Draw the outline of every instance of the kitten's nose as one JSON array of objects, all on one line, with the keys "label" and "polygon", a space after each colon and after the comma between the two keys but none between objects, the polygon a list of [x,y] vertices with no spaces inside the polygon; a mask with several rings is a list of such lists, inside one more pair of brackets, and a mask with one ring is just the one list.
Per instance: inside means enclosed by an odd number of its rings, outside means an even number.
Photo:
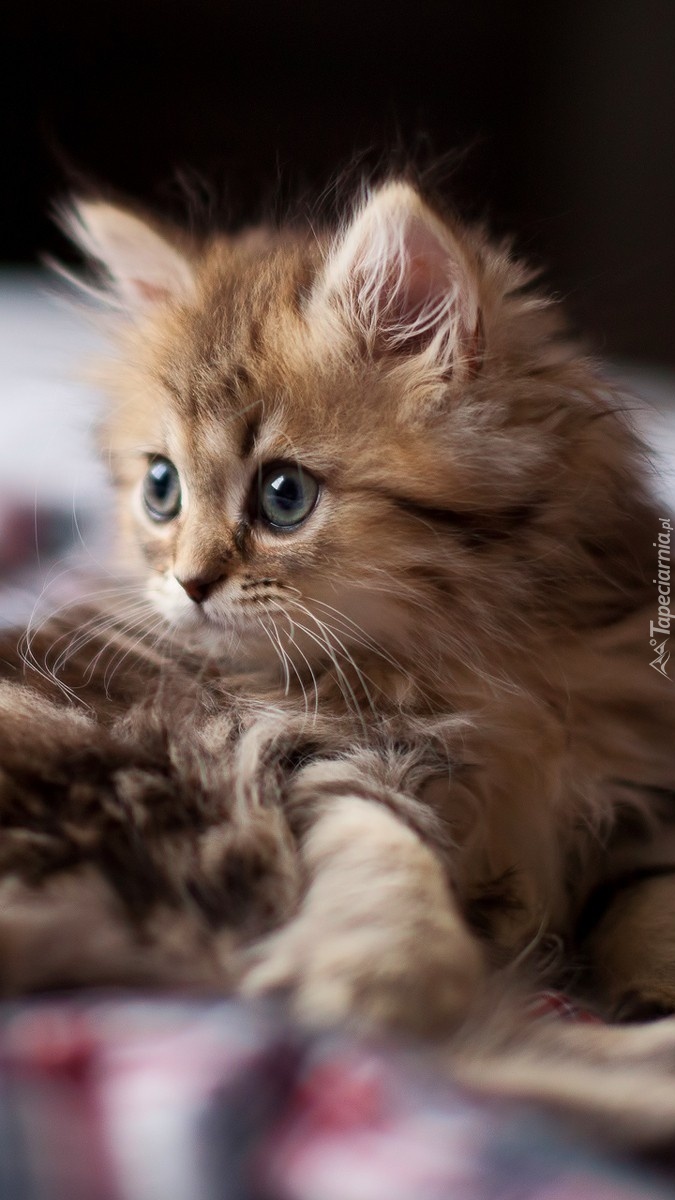
[{"label": "kitten's nose", "polygon": [[207,598],[218,583],[225,578],[224,574],[220,574],[216,576],[205,576],[182,579],[176,576],[178,582],[183,588],[192,601],[198,604],[202,604]]}]

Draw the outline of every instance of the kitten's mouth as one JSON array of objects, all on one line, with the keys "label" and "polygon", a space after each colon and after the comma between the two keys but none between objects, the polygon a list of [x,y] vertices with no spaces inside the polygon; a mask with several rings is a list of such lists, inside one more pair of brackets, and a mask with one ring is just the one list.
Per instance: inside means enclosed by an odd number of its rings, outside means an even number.
[{"label": "kitten's mouth", "polygon": [[263,635],[263,628],[270,629],[281,628],[287,623],[281,618],[286,616],[280,604],[270,599],[266,604],[262,599],[255,603],[235,604],[225,607],[219,604],[215,597],[201,604],[193,603],[178,619],[183,628],[198,631],[207,631],[215,635],[221,634],[225,637],[236,636],[247,639],[259,640]]},{"label": "kitten's mouth", "polygon": [[391,619],[384,629],[381,597],[370,598],[360,590],[356,602],[349,591],[310,594],[272,578],[244,578],[226,582],[201,601],[189,598],[174,578],[164,577],[163,586],[153,589],[152,599],[176,635],[194,643],[195,651],[226,658],[247,666],[298,676],[312,675],[320,665],[334,663],[338,672],[344,671],[365,650],[379,658],[384,645],[392,639]]}]

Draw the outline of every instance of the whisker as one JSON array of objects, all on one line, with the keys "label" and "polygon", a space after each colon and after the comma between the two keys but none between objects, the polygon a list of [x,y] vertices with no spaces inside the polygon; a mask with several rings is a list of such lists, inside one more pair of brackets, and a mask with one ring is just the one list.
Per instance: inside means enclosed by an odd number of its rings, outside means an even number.
[{"label": "whisker", "polygon": [[[348,707],[352,708],[362,727],[365,735],[367,731],[358,700],[346,674],[338,661],[334,648],[330,641],[314,633],[300,622],[296,622],[299,628],[313,641],[324,650],[338,673],[338,685]],[[321,628],[321,623],[297,601],[290,601],[313,620]],[[366,688],[366,696],[369,696]]]},{"label": "whisker", "polygon": [[108,629],[114,628],[117,622],[137,614],[139,617],[149,611],[147,605],[138,602],[117,611],[114,616],[106,614],[98,614],[90,619],[78,628],[77,632],[70,635],[66,632],[54,641],[49,648],[49,654],[53,653],[58,645],[70,636],[70,640],[53,663],[51,668],[56,675],[69,660],[90,642]]},{"label": "whisker", "polygon": [[[290,689],[290,674],[288,664],[288,656],[281,643],[276,627],[273,622],[270,634],[274,639],[278,646],[280,659],[284,671],[285,683],[284,694],[288,696]],[[268,632],[266,627],[262,621],[262,617],[258,617],[266,632]]]},{"label": "whisker", "polygon": [[[137,636],[135,642],[133,640],[131,645],[119,658],[119,652],[111,661],[106,668],[103,679],[103,684],[107,699],[110,699],[110,687],[115,674],[117,673],[126,659],[147,637],[151,636],[153,632],[164,624],[164,617],[159,617],[154,623],[141,634]],[[125,632],[125,636],[130,636],[132,630],[128,629]]]},{"label": "whisker", "polygon": [[[318,684],[311,663],[296,641],[294,635],[294,624],[288,613],[281,604],[274,605],[288,623],[287,635],[291,646],[301,657],[307,666],[312,683],[314,694],[314,724],[318,718]],[[305,709],[305,716],[309,717],[309,703],[306,689],[302,677],[290,654],[289,659],[303,694]]]},{"label": "whisker", "polygon": [[[72,634],[77,636],[78,630],[71,631],[66,630],[44,651],[44,661],[40,661],[34,649],[35,641],[50,622],[58,623],[64,612],[68,613],[72,606],[71,600],[65,602],[57,608],[45,614],[39,622],[35,621],[38,608],[49,586],[48,581],[43,588],[42,592],[35,602],[31,616],[17,647],[21,660],[27,668],[51,685],[57,687],[68,701],[90,707],[71,687],[58,677],[48,659],[55,647]],[[92,599],[120,597],[138,594],[138,587],[116,585],[112,587],[98,588],[76,597],[78,605]],[[107,621],[112,621],[112,615],[97,612],[86,625],[99,621],[102,631]],[[54,578],[54,582],[69,572],[65,570]]]},{"label": "whisker", "polygon": [[377,715],[375,707],[369,690],[366,683],[366,678],[374,686],[374,681],[361,670],[353,657],[347,649],[344,643],[334,630],[315,615],[309,609],[305,608],[306,615],[310,617],[317,625],[321,630],[322,628],[325,632],[328,639],[331,635],[340,648],[344,657],[353,668],[362,687],[369,706],[374,715]]},{"label": "whisker", "polygon": [[344,633],[360,645],[385,661],[391,666],[405,674],[407,670],[402,663],[396,659],[377,641],[368,634],[361,626],[340,610],[328,604],[307,595],[305,598],[310,604],[315,605],[327,610],[334,615],[333,620],[337,618]]}]

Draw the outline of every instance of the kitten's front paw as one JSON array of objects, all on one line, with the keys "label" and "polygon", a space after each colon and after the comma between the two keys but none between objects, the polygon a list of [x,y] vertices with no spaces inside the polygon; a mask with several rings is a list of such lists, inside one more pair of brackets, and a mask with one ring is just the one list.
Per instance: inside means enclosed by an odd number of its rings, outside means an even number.
[{"label": "kitten's front paw", "polygon": [[300,916],[284,929],[255,948],[253,964],[244,975],[242,987],[244,994],[257,995],[275,992],[290,993],[294,1014],[312,1023],[348,1023],[360,1029],[391,1029],[423,1037],[451,1032],[464,1020],[481,984],[485,967],[480,949],[471,935],[456,920],[426,920],[404,934],[386,934],[379,928],[327,930],[305,916]]}]

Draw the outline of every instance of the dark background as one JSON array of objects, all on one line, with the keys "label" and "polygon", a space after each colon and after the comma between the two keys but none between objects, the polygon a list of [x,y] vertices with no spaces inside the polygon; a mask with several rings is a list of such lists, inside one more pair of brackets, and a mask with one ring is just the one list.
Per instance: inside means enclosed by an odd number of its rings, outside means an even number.
[{"label": "dark background", "polygon": [[113,0],[14,0],[3,5],[1,104],[3,182],[0,199],[0,261],[32,262],[40,251],[65,253],[48,217],[51,200],[78,174],[172,214],[184,208],[186,192],[195,207],[230,225],[287,207],[297,195],[322,195],[328,209],[337,192],[329,186],[344,167],[351,181],[382,161],[413,158],[423,170],[441,159],[435,175],[442,189],[468,215],[487,217],[498,232],[515,232],[520,251],[547,267],[547,284],[565,297],[573,318],[600,351],[675,364],[673,279],[675,275],[675,3],[671,0],[540,0],[536,3],[439,0],[332,0]]}]

